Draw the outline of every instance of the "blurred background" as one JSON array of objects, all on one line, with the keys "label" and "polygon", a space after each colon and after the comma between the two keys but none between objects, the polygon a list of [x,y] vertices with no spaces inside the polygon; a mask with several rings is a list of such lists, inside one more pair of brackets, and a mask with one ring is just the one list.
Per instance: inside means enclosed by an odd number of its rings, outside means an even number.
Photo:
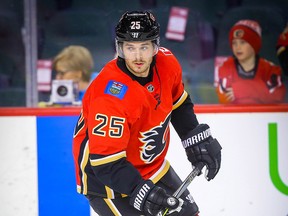
[{"label": "blurred background", "polygon": [[[276,64],[279,64],[276,54],[276,42],[279,35],[283,30],[288,20],[288,0],[220,0],[214,1],[200,0],[96,0],[0,0],[0,107],[14,106],[23,107],[35,107],[41,99],[50,94],[49,90],[39,90],[39,76],[37,79],[37,72],[40,60],[50,60],[67,45],[83,45],[92,52],[95,63],[94,72],[99,72],[106,62],[114,58],[115,53],[114,40],[114,28],[120,17],[127,10],[143,9],[152,11],[161,26],[161,45],[171,50],[176,56],[182,65],[186,89],[196,104],[218,104],[214,83],[215,60],[231,55],[228,38],[228,33],[233,24],[240,19],[253,19],[258,21],[262,28],[262,47],[260,55]],[[187,23],[183,41],[172,40],[165,37],[171,9],[173,7],[179,7],[188,9]]]}]

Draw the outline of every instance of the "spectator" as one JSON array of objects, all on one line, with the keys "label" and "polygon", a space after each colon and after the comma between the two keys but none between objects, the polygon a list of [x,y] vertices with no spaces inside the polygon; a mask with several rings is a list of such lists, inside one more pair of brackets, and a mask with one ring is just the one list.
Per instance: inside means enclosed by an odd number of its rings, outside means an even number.
[{"label": "spectator", "polygon": [[255,104],[276,103],[280,103],[284,101],[286,89],[282,82],[281,78],[282,72],[280,67],[259,56],[259,51],[261,47],[261,28],[257,22],[252,20],[240,20],[232,27],[229,33],[229,40],[233,55],[228,58],[219,68],[219,81],[216,89],[220,103],[227,104]]},{"label": "spectator", "polygon": [[79,99],[81,100],[86,90],[90,83],[92,71],[94,66],[93,58],[89,50],[82,46],[78,46],[72,45],[63,49],[53,60],[52,68],[56,73],[56,80],[72,80],[78,84],[79,95]]},{"label": "spectator", "polygon": [[281,66],[283,71],[284,75],[288,77],[288,22],[285,28],[281,34],[278,39],[277,46],[277,55]]}]

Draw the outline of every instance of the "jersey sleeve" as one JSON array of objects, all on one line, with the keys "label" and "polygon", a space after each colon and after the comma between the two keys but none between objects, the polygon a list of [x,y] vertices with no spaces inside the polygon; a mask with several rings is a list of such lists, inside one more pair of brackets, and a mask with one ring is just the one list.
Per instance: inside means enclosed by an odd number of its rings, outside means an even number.
[{"label": "jersey sleeve", "polygon": [[[175,60],[176,62],[174,64],[175,76],[176,74],[175,79],[172,91],[173,103],[173,109],[175,109],[175,107],[176,101],[179,105],[179,101],[180,103],[182,102],[186,99],[187,95],[187,93],[185,93],[184,84],[182,78],[182,70],[180,65],[176,59]],[[182,95],[182,100],[179,100],[179,97],[180,99]]]},{"label": "jersey sleeve", "polygon": [[199,124],[196,116],[194,112],[194,104],[193,104],[189,95],[186,91],[184,87],[182,76],[182,70],[181,66],[178,61],[174,55],[171,56],[171,61],[170,66],[173,70],[172,73],[174,76],[172,91],[173,103],[172,113],[171,118],[171,122],[176,131],[180,138],[184,136],[190,131],[192,130]]},{"label": "jersey sleeve", "polygon": [[[182,104],[185,99],[187,95],[188,94],[184,94],[184,86],[182,78],[182,69],[177,59],[170,50],[160,46],[159,50],[159,54],[161,57],[161,61],[160,65],[164,67],[165,67],[165,69],[169,71],[166,75],[166,70],[165,72],[166,76],[169,76],[164,78],[167,79],[171,80],[172,90],[171,94],[172,92],[173,106],[174,106],[177,101],[182,102]],[[184,96],[182,101],[178,101],[181,96],[182,95]]]},{"label": "jersey sleeve", "polygon": [[171,120],[171,122],[175,130],[181,139],[184,137],[199,124],[195,113],[194,112],[194,104],[193,104],[189,95],[188,94],[184,101],[181,105],[172,111]]}]

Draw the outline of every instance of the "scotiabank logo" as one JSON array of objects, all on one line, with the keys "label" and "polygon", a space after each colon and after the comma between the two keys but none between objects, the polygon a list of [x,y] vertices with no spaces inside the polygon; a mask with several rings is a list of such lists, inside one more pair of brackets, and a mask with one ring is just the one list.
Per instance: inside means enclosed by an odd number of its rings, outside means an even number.
[{"label": "scotiabank logo", "polygon": [[277,123],[270,123],[268,124],[269,144],[269,166],[270,176],[273,183],[276,188],[281,192],[286,195],[288,195],[288,187],[282,179],[279,173],[279,169],[278,144],[278,138],[277,127]]}]

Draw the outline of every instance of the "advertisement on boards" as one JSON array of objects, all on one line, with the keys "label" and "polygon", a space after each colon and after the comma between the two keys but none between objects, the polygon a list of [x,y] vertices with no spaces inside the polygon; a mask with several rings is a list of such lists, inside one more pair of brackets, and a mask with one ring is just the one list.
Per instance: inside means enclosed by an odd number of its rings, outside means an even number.
[{"label": "advertisement on boards", "polygon": [[[278,113],[269,112],[265,113],[198,113],[199,122],[209,124],[213,135],[223,147],[221,170],[214,180],[207,182],[203,174],[196,177],[188,188],[200,209],[200,216],[236,216],[275,215],[284,216],[288,215],[288,147],[287,143],[288,113],[284,112]],[[92,212],[86,199],[81,195],[77,194],[74,173],[74,167],[71,149],[74,124],[77,120],[77,115],[73,116],[0,116],[1,141],[0,154],[2,162],[0,166],[1,175],[0,180],[2,184],[0,193],[1,209],[0,214],[7,216],[23,215],[54,216],[67,215],[71,216],[75,215],[92,216],[97,215]],[[186,157],[185,152],[175,130],[171,126],[171,142],[167,157],[173,167],[183,180],[191,172],[192,168]]]}]

